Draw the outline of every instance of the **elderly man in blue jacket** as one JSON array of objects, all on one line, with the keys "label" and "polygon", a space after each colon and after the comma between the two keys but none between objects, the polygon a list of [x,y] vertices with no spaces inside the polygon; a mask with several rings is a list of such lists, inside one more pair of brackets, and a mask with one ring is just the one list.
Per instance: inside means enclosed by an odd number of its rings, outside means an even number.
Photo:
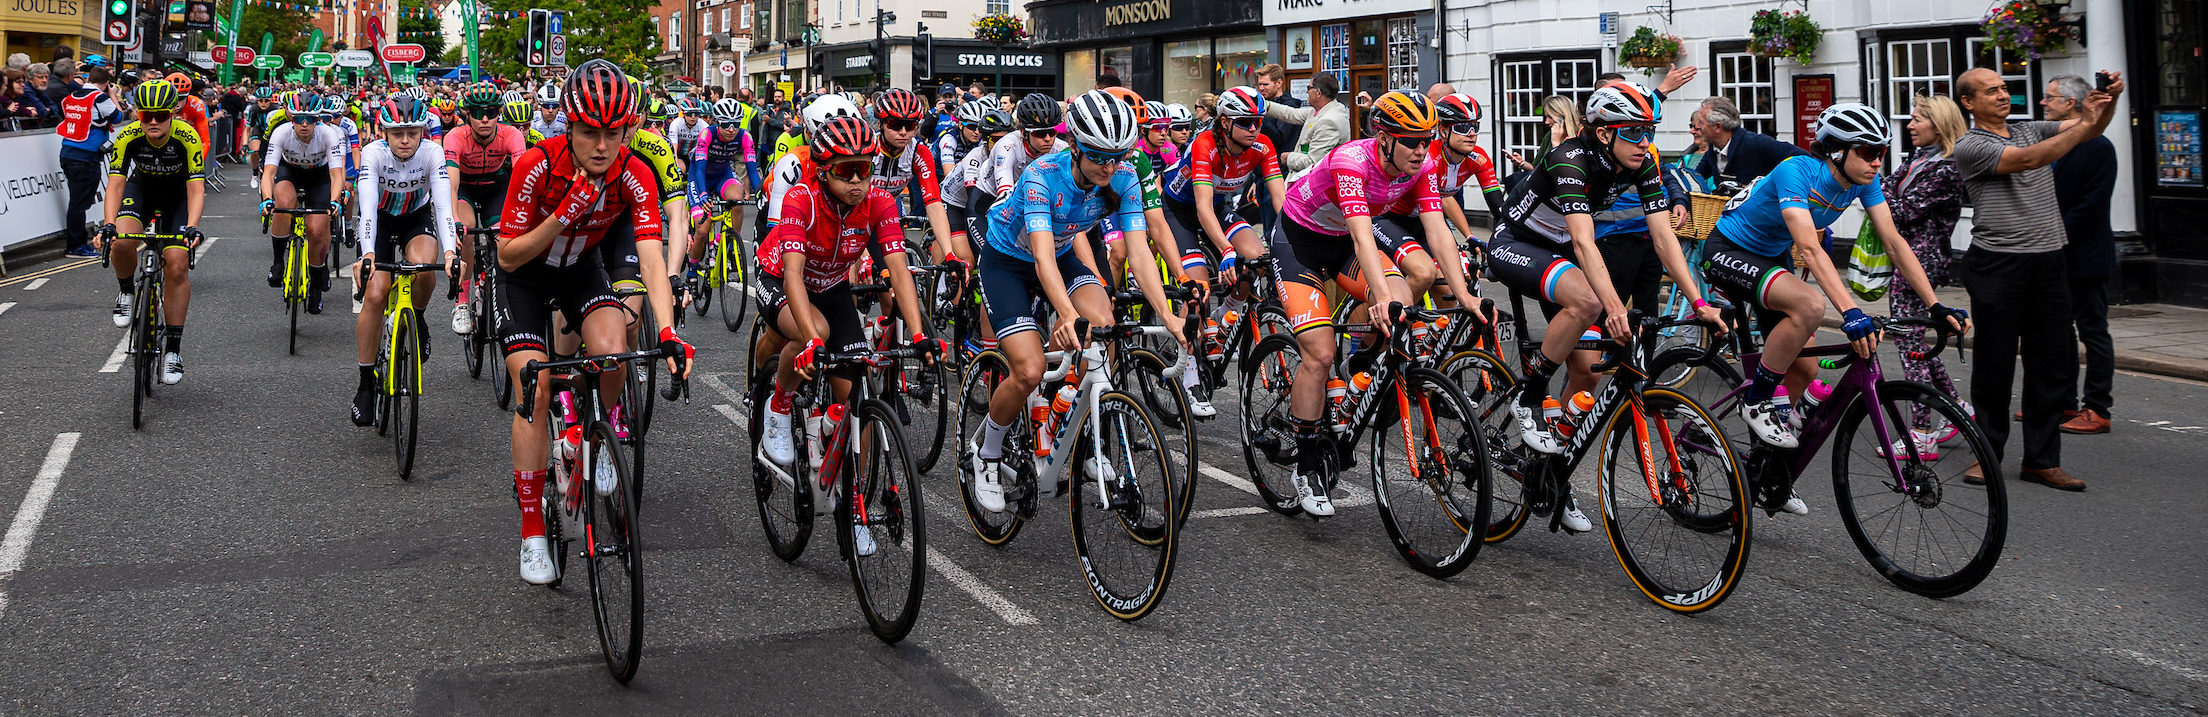
[{"label": "elderly man in blue jacket", "polygon": [[1731,99],[1720,96],[1706,99],[1690,118],[1690,131],[1710,147],[1695,171],[1721,186],[1730,181],[1744,187],[1771,171],[1787,158],[1809,154],[1803,149],[1742,127],[1740,110]]}]

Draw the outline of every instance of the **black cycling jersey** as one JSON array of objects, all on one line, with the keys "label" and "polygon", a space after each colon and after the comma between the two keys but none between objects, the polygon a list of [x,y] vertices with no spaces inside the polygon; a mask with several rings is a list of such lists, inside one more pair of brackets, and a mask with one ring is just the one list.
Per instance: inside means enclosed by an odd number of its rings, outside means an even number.
[{"label": "black cycling jersey", "polygon": [[1569,244],[1572,239],[1563,217],[1572,214],[1592,214],[1597,208],[1610,209],[1624,193],[1638,191],[1645,213],[1664,212],[1668,207],[1657,159],[1652,155],[1639,170],[1625,173],[1594,138],[1584,135],[1567,139],[1542,158],[1527,183],[1525,190],[1504,207],[1504,221],[1519,241],[1539,239],[1556,244]]}]

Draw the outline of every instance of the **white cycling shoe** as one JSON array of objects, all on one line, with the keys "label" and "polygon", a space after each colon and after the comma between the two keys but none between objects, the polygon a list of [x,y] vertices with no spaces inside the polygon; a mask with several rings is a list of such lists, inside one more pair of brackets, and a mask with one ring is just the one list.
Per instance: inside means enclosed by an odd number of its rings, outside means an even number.
[{"label": "white cycling shoe", "polygon": [[128,293],[118,293],[116,299],[112,318],[115,328],[127,328],[130,322],[132,310],[134,306],[134,300],[132,295]]},{"label": "white cycling shoe", "polygon": [[181,382],[184,376],[183,363],[179,353],[171,351],[163,353],[163,363],[161,377],[161,382],[165,385],[175,385]]},{"label": "white cycling shoe", "polygon": [[1316,518],[1331,517],[1336,513],[1330,498],[1321,487],[1315,486],[1316,480],[1308,479],[1300,474],[1294,474],[1293,479],[1297,489],[1299,505],[1306,514]]},{"label": "white cycling shoe", "polygon": [[1197,397],[1192,389],[1187,391],[1188,395],[1189,412],[1193,416],[1199,418],[1209,418],[1215,416],[1217,411],[1211,402]]},{"label": "white cycling shoe", "polygon": [[1564,447],[1551,431],[1547,430],[1535,409],[1519,403],[1513,403],[1511,410],[1517,421],[1521,440],[1528,447],[1536,451],[1547,454],[1559,454],[1564,451]]},{"label": "white cycling shoe", "polygon": [[794,463],[793,420],[792,415],[777,413],[770,407],[765,411],[766,421],[762,437],[763,450],[768,460],[779,466],[787,468]]},{"label": "white cycling shoe", "polygon": [[471,307],[466,304],[456,304],[452,320],[452,328],[455,333],[461,335],[468,335],[474,331],[474,319]]},{"label": "white cycling shoe", "polygon": [[1002,512],[1007,508],[1002,477],[1002,465],[1000,460],[983,459],[976,457],[970,467],[973,473],[972,496],[975,502],[983,509],[990,512]]},{"label": "white cycling shoe", "polygon": [[551,583],[558,578],[557,569],[551,554],[547,537],[540,536],[523,539],[519,554],[519,570],[522,581],[534,585],[543,585]]},{"label": "white cycling shoe", "polygon": [[1577,505],[1576,497],[1569,497],[1565,500],[1561,509],[1561,524],[1564,529],[1573,533],[1582,533],[1591,531],[1594,526]]},{"label": "white cycling shoe", "polygon": [[1787,513],[1798,516],[1803,516],[1808,514],[1809,510],[1805,502],[1800,498],[1798,494],[1790,492],[1788,499],[1781,505],[1781,510]]},{"label": "white cycling shoe", "polygon": [[1798,447],[1798,439],[1785,417],[1777,398],[1761,402],[1744,402],[1741,408],[1741,416],[1757,440],[1775,447],[1789,449]]}]

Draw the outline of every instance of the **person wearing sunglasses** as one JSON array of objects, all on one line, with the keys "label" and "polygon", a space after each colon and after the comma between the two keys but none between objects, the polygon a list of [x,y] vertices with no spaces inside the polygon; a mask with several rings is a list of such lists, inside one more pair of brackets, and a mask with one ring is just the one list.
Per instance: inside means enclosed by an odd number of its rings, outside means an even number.
[{"label": "person wearing sunglasses", "polygon": [[[288,100],[286,128],[273,132],[261,166],[261,216],[267,218],[273,255],[266,279],[271,288],[281,287],[287,242],[294,222],[303,222],[310,247],[308,255],[310,284],[306,310],[311,314],[320,314],[331,277],[327,259],[332,218],[342,216],[349,143],[342,129],[326,120],[320,96],[301,92]],[[275,215],[273,211],[314,205],[327,206],[330,213],[300,217]]]},{"label": "person wearing sunglasses", "polygon": [[548,82],[536,93],[539,116],[531,121],[530,128],[543,138],[550,138],[560,136],[566,133],[568,126],[568,117],[563,111],[560,85]]},{"label": "person wearing sunglasses", "polygon": [[[948,117],[952,126],[948,130],[942,132],[935,145],[935,154],[941,164],[940,173],[946,178],[945,187],[955,190],[959,188],[947,182],[947,178],[955,167],[973,147],[981,142],[983,134],[980,125],[981,119],[989,108],[978,103],[966,102],[957,105]],[[957,222],[953,221],[953,232],[958,231]],[[946,195],[947,200],[958,192],[954,191]]]},{"label": "person wearing sunglasses", "polygon": [[1268,101],[1252,86],[1236,86],[1220,95],[1217,110],[1220,119],[1210,131],[1195,136],[1177,164],[1165,170],[1163,192],[1167,228],[1175,238],[1186,237],[1180,263],[1192,281],[1209,281],[1211,266],[1217,266],[1220,277],[1232,285],[1237,257],[1262,255],[1265,240],[1237,211],[1246,193],[1256,188],[1269,194],[1273,206],[1283,206],[1287,186],[1277,150],[1261,130]]},{"label": "person wearing sunglasses", "polygon": [[[426,138],[427,125],[435,121],[423,103],[401,96],[380,107],[377,120],[384,137],[364,148],[362,190],[364,206],[358,232],[364,241],[355,276],[362,277],[361,311],[356,316],[356,354],[358,382],[351,407],[352,423],[362,428],[374,424],[377,397],[375,363],[382,336],[385,302],[396,279],[391,272],[374,269],[377,261],[451,265],[456,259],[454,195],[463,185],[453,181],[448,172],[467,167],[445,148]],[[420,273],[410,277],[416,310],[426,309],[433,293],[434,273]],[[416,321],[416,340],[426,356],[430,347],[428,323]],[[454,133],[456,139],[472,136],[472,128]],[[496,94],[474,100],[496,104]]]},{"label": "person wearing sunglasses", "polygon": [[[1891,139],[1888,120],[1882,113],[1859,103],[1837,103],[1818,117],[1812,155],[1789,158],[1735,197],[1709,236],[1703,266],[1706,277],[1736,300],[1755,306],[1765,337],[1763,353],[1742,404],[1741,415],[1758,441],[1781,448],[1794,448],[1798,442],[1788,401],[1774,397],[1783,379],[1792,395],[1801,396],[1815,373],[1815,362],[1795,360],[1822,322],[1827,301],[1843,315],[1842,328],[1860,356],[1869,357],[1884,333],[1857,305],[1824,248],[1825,230],[1852,204],[1860,204],[1902,279],[1930,306],[1930,315],[1945,320],[1959,331],[1968,329],[1967,313],[1941,305],[1909,242],[1896,230],[1879,175]],[[1813,287],[1792,272],[1790,252],[1799,250],[1818,286]],[[1804,514],[1808,509],[1794,496],[1784,506],[1789,513]]]},{"label": "person wearing sunglasses", "polygon": [[972,475],[973,498],[983,509],[1001,513],[1006,507],[1003,484],[1014,477],[1002,461],[1004,438],[1014,421],[1020,420],[1044,372],[1044,333],[1034,309],[1035,298],[1045,298],[1057,318],[1047,333],[1051,347],[1069,352],[1083,347],[1088,337],[1076,335],[1075,320],[1086,319],[1091,326],[1110,326],[1113,302],[1098,280],[1099,260],[1083,237],[1093,228],[1122,232],[1124,242],[1146,242],[1142,190],[1133,167],[1124,158],[1134,147],[1139,129],[1134,110],[1123,101],[1102,91],[1090,91],[1076,98],[1066,116],[1073,148],[1048,154],[1029,164],[988,215],[988,229],[977,261],[983,305],[1012,371],[994,389],[974,459],[959,467]]},{"label": "person wearing sunglasses", "polygon": [[1194,119],[1188,106],[1180,103],[1168,103],[1165,112],[1168,121],[1167,136],[1170,142],[1184,152],[1190,142],[1194,127]]},{"label": "person wearing sunglasses", "polygon": [[204,182],[206,147],[198,132],[174,113],[180,101],[176,89],[164,80],[148,80],[135,87],[131,96],[137,108],[137,120],[117,130],[109,162],[105,197],[120,198],[105,204],[104,220],[93,240],[97,248],[108,251],[118,290],[112,323],[119,328],[128,327],[132,308],[132,291],[140,240],[118,238],[118,234],[141,234],[150,230],[176,234],[182,241],[164,240],[152,249],[164,254],[163,312],[167,330],[164,338],[160,380],[167,385],[179,384],[183,376],[181,342],[191,294],[188,251],[203,239],[197,226],[204,207]]},{"label": "person wearing sunglasses", "polygon": [[[871,251],[880,254],[892,289],[893,305],[899,308],[907,326],[924,327],[904,247],[902,213],[894,197],[871,183],[882,144],[866,122],[854,116],[830,119],[810,140],[809,178],[785,193],[780,220],[759,246],[764,281],[758,283],[763,356],[780,355],[760,446],[764,456],[778,465],[789,466],[795,461],[792,409],[800,377],[812,378],[815,357],[825,352],[861,351],[869,345],[849,280],[850,269]],[[940,356],[944,344],[921,330],[911,337],[914,346]],[[862,529],[854,532],[858,554],[873,553],[870,533]],[[839,401],[850,391],[852,375],[831,378]],[[814,445],[819,445],[820,417],[810,417],[807,428]],[[821,456],[814,452],[815,471]]]},{"label": "person wearing sunglasses", "polygon": [[[464,95],[461,109],[466,125],[465,131],[452,133],[441,143],[454,196],[459,200],[453,206],[455,218],[464,228],[477,228],[496,223],[502,214],[514,159],[528,148],[521,131],[498,121],[505,104],[495,90],[486,85],[474,88]],[[456,297],[452,323],[455,333],[466,335],[474,330],[468,283],[462,282]],[[459,253],[460,271],[454,274],[455,279],[473,275],[474,251]],[[387,131],[385,140],[394,140]]]},{"label": "person wearing sunglasses", "polygon": [[699,136],[712,128],[714,124],[710,108],[693,98],[686,97],[675,104],[680,114],[667,122],[665,135],[677,148],[689,148],[694,146]]},{"label": "person wearing sunglasses", "polygon": [[920,121],[927,112],[918,96],[907,90],[892,88],[880,94],[871,106],[879,127],[880,151],[876,155],[872,184],[895,198],[902,198],[899,204],[912,214],[914,209],[926,216],[937,242],[930,249],[933,261],[940,262],[951,255],[969,256],[971,252],[957,253],[943,200],[937,159],[934,152],[923,142],[917,141]]},{"label": "person wearing sunglasses", "polygon": [[[759,186],[758,148],[746,126],[749,107],[733,97],[725,97],[713,103],[710,109],[711,130],[701,128],[689,148],[689,200],[688,213],[692,233],[707,217],[709,198],[740,200],[752,195]],[[685,243],[686,279],[696,270],[687,266],[703,259],[705,242]],[[740,205],[732,209],[736,216],[736,226],[743,226],[744,207]]]}]

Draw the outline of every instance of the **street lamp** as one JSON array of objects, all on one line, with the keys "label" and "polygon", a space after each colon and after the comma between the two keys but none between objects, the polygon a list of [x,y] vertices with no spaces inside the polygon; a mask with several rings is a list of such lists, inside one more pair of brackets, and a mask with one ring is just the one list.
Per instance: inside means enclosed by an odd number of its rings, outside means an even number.
[{"label": "street lamp", "polygon": [[896,14],[892,11],[877,9],[876,18],[877,32],[870,58],[874,63],[871,68],[878,77],[875,90],[886,88],[888,81],[888,49],[885,39],[885,26],[896,23]]}]

